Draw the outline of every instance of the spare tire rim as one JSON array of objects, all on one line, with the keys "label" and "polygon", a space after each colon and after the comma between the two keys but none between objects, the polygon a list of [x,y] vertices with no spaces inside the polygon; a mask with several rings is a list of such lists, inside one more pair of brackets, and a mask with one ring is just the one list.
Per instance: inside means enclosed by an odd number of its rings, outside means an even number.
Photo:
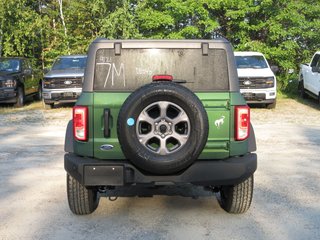
[{"label": "spare tire rim", "polygon": [[137,118],[136,131],[137,136],[140,143],[151,152],[161,155],[167,155],[178,151],[185,145],[189,138],[191,129],[189,117],[181,107],[174,103],[166,101],[159,101],[151,104],[144,108]]}]

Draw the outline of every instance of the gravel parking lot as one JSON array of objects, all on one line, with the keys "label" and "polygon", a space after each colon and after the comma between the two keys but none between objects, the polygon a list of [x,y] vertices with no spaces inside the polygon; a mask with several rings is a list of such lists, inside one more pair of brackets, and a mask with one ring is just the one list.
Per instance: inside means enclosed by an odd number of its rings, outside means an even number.
[{"label": "gravel parking lot", "polygon": [[[252,121],[256,133],[258,149],[258,169],[255,175],[255,186],[253,203],[249,211],[242,215],[231,215],[223,212],[213,194],[196,187],[163,188],[159,193],[167,193],[149,198],[120,198],[115,201],[110,201],[106,198],[101,198],[99,208],[90,216],[75,216],[69,210],[66,197],[65,172],[63,166],[63,147],[66,124],[71,117],[71,108],[67,107],[45,111],[41,109],[41,103],[34,103],[22,109],[0,109],[0,239],[282,239],[320,239],[320,120],[320,107],[311,101],[302,103],[291,99],[281,99],[276,109],[270,110],[259,108],[252,108]],[[193,199],[192,195],[200,195],[199,199]],[[187,195],[188,197],[166,195]]]}]

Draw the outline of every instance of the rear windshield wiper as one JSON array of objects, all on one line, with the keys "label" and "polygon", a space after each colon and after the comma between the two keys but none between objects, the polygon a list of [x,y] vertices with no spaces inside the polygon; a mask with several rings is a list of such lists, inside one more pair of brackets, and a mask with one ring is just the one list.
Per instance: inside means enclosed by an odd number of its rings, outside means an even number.
[{"label": "rear windshield wiper", "polygon": [[174,79],[173,82],[175,83],[184,84],[188,82],[185,80],[178,79]]}]

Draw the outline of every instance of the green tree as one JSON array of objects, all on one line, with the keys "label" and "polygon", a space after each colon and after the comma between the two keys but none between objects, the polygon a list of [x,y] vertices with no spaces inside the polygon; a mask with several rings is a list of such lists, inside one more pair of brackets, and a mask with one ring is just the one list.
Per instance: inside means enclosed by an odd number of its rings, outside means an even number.
[{"label": "green tree", "polygon": [[126,39],[141,38],[138,29],[136,22],[135,11],[135,4],[127,0],[122,1],[115,1],[114,5],[110,8],[114,10],[111,12],[107,12],[105,18],[101,20],[101,29],[100,33],[109,39]]},{"label": "green tree", "polygon": [[279,65],[280,69],[280,83],[287,85],[287,73],[288,69],[295,69],[298,71],[299,64],[309,59],[315,50],[320,48],[320,35],[318,33],[320,29],[320,23],[319,19],[320,9],[320,5],[308,0],[293,0],[289,1],[273,0],[255,0],[249,1],[241,0],[237,1],[233,0],[227,1],[212,1],[209,5],[212,15],[217,17],[220,24],[219,31],[231,41],[237,50],[243,50],[258,51],[264,53],[271,64]]},{"label": "green tree", "polygon": [[0,12],[0,31],[1,35],[0,50],[1,50],[0,54],[4,56],[22,56],[39,59],[40,58],[39,51],[41,47],[39,40],[41,33],[41,19],[38,13],[34,8],[37,5],[31,4],[26,0],[2,0],[2,6]]},{"label": "green tree", "polygon": [[285,85],[288,69],[293,68],[297,71],[300,63],[308,61],[314,52],[320,48],[320,3],[308,0],[155,0],[49,0],[0,0],[0,56],[26,56],[45,67],[50,66],[55,58],[59,55],[85,53],[91,41],[98,37],[105,37],[111,39],[132,39],[137,38],[166,39],[185,39],[200,38],[209,39],[214,37],[216,33],[223,35],[231,42],[236,50],[242,50],[259,51],[265,54],[270,63],[280,66],[279,80]]},{"label": "green tree", "polygon": [[214,31],[219,25],[217,21],[213,18],[211,18],[210,13],[207,7],[207,1],[203,0],[196,1],[194,0],[151,0],[149,1],[139,1],[136,7],[137,23],[138,21],[139,30],[142,34],[144,38],[163,38],[178,39],[189,38],[211,38]]}]

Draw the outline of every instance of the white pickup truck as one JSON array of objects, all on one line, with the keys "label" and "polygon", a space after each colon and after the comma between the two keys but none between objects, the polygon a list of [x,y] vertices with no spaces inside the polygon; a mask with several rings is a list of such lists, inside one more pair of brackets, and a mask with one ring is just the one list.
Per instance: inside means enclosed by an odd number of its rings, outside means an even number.
[{"label": "white pickup truck", "polygon": [[240,87],[240,91],[248,103],[262,104],[268,108],[275,108],[276,104],[276,77],[273,71],[277,71],[275,66],[270,67],[266,59],[262,53],[258,52],[234,52],[237,66],[237,70],[239,79]]},{"label": "white pickup truck", "polygon": [[311,96],[311,97],[316,99],[320,102],[320,51],[315,53],[310,63],[308,64],[300,64],[299,83],[298,88],[300,96],[305,99],[307,96]]}]

